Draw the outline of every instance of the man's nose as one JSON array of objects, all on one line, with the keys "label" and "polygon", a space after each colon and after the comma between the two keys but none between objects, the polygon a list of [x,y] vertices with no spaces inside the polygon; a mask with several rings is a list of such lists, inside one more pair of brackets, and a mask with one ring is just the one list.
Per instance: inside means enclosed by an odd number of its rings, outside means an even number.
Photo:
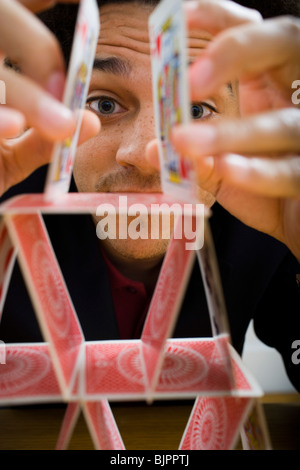
[{"label": "man's nose", "polygon": [[123,166],[134,166],[138,168],[142,174],[152,174],[157,173],[157,169],[156,169],[150,165],[146,158],[146,148],[148,143],[155,138],[155,127],[152,107],[150,109],[143,113],[140,112],[136,117],[128,122],[127,125],[120,130],[119,141],[119,147],[116,156],[117,163]]}]

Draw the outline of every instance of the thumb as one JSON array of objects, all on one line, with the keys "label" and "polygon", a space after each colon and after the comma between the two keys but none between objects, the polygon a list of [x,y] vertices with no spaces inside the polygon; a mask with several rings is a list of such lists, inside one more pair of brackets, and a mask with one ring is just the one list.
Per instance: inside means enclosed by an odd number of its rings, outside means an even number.
[{"label": "thumb", "polygon": [[149,164],[154,168],[159,171],[160,169],[159,153],[158,146],[158,140],[154,139],[147,144],[146,151],[146,158]]}]

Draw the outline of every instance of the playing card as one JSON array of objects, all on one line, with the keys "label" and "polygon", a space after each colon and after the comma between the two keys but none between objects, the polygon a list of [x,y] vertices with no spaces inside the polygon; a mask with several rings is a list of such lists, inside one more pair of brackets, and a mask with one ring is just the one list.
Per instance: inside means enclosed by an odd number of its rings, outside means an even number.
[{"label": "playing card", "polygon": [[145,383],[144,372],[141,365],[141,347],[140,340],[116,341],[87,342],[85,347],[86,351],[85,380],[85,400],[99,400],[105,397],[116,400],[116,399],[141,398],[145,396]]},{"label": "playing card", "polygon": [[84,337],[62,275],[40,214],[24,214],[7,217],[8,228],[14,242],[18,249],[18,254],[26,284],[30,295],[45,339],[49,344],[49,348],[60,385],[65,393],[75,380],[76,366],[80,351],[80,347],[84,341]]},{"label": "playing card", "polygon": [[149,27],[151,51],[152,77],[156,133],[158,139],[161,171],[162,191],[173,195],[178,200],[194,201],[196,196],[193,169],[191,164],[176,152],[171,142],[171,131],[174,126],[188,122],[190,118],[190,110],[188,84],[186,74],[187,61],[186,54],[186,41],[183,0],[163,0],[149,17]]},{"label": "playing card", "polygon": [[242,429],[241,430],[241,436],[243,448],[245,450],[271,450],[272,447],[264,413],[261,403],[256,399],[254,405],[252,408],[247,419],[246,420]]},{"label": "playing card", "polygon": [[[58,200],[52,201],[47,200],[44,193],[38,193],[19,195],[7,200],[0,205],[0,214],[10,213],[15,214],[41,212],[54,214],[59,213],[63,214],[70,213],[76,213],[74,214],[96,212],[98,207],[105,204],[112,214],[119,213],[128,215],[128,209],[133,205],[137,205],[137,196],[135,192],[127,193],[121,196],[117,193],[74,193],[63,194]],[[190,205],[177,202],[174,205],[174,198],[162,193],[139,193],[138,198],[139,204],[143,205],[145,210],[149,213],[155,215],[155,212],[160,215],[165,215],[170,216],[171,209],[175,206],[175,215],[184,213],[185,209],[188,214],[193,212],[193,204]],[[202,218],[201,209],[197,211]],[[195,207],[200,207],[200,204]]]},{"label": "playing card", "polygon": [[63,450],[67,449],[69,443],[80,413],[80,406],[79,402],[70,402],[67,407],[64,417],[62,425],[56,446],[56,450]]},{"label": "playing card", "polygon": [[156,397],[167,395],[175,397],[177,396],[194,397],[198,395],[207,396],[234,395],[240,397],[260,396],[262,392],[257,383],[249,373],[238,356],[231,347],[229,349],[232,356],[232,362],[236,379],[236,389],[232,390],[230,377],[227,370],[224,366],[223,358],[219,348],[216,343],[215,339],[209,338],[193,338],[189,339],[169,339],[166,344],[164,360],[155,393]]},{"label": "playing card", "polygon": [[[143,344],[140,340],[89,342],[85,344],[86,354],[85,377],[83,383],[85,383],[85,390],[80,397],[86,400],[100,400],[107,397],[111,400],[145,399],[170,397],[175,398],[181,397],[192,398],[198,395],[234,395],[240,397],[261,396],[261,390],[244,366],[238,355],[230,348],[237,385],[236,389],[232,391],[230,378],[224,365],[220,349],[213,338],[193,338],[189,339],[169,339],[164,343],[164,348],[162,353],[153,349],[154,360],[150,355],[142,358],[142,352]],[[149,390],[147,383],[149,379],[149,373],[153,370],[159,375],[156,386],[152,383],[154,390]],[[145,365],[146,361],[150,363]]]},{"label": "playing card", "polygon": [[0,322],[2,314],[8,288],[14,264],[17,250],[15,248],[12,243],[3,217],[1,217],[0,222]]},{"label": "playing card", "polygon": [[46,402],[56,402],[61,401],[61,394],[53,366],[51,362],[48,345],[45,343],[31,343],[23,344],[12,344],[6,345],[6,361],[5,365],[0,366],[0,404],[4,405]]},{"label": "playing card", "polygon": [[[181,239],[175,239],[176,227],[175,225],[174,233],[169,245],[160,273],[147,316],[141,337],[143,358],[149,386],[149,394],[154,390],[160,371],[162,364],[166,340],[172,333],[186,288],[192,268],[192,264],[195,258],[195,251],[186,250],[185,245],[187,241],[183,235]],[[181,219],[176,222],[181,224]]]},{"label": "playing card", "polygon": [[[230,353],[228,347],[231,340],[227,311],[222,287],[214,244],[209,224],[209,220],[207,220],[204,229],[204,239],[205,241],[202,248],[196,252],[203,280],[213,336],[215,337],[216,343],[219,348],[224,362],[224,366],[228,371],[229,375],[231,376],[232,388],[235,388],[235,379],[232,367]],[[228,341],[223,341],[225,336]]]},{"label": "playing card", "polygon": [[[73,111],[79,110],[85,106],[95,53],[97,41],[100,29],[99,22],[99,12],[96,0],[81,0],[80,4],[71,55],[63,101],[64,104]],[[52,199],[68,191],[72,173],[74,159],[78,140],[82,117],[81,113],[77,112],[77,118],[76,129],[73,135],[62,143],[55,145],[48,172],[45,190],[47,198]]]},{"label": "playing card", "polygon": [[239,430],[251,405],[252,399],[248,398],[222,397],[199,397],[196,401],[179,447],[180,450],[229,450],[234,448],[238,436]]},{"label": "playing card", "polygon": [[105,399],[101,401],[91,402],[85,402],[83,405],[83,409],[86,420],[88,426],[96,449],[101,450],[125,450],[123,442],[109,404]]},{"label": "playing card", "polygon": [[228,318],[219,271],[215,249],[209,223],[207,219],[204,229],[204,239],[205,241],[202,248],[197,251],[197,255],[202,276],[208,305],[212,331],[214,336],[217,336],[221,334],[226,334],[230,337],[230,332]]}]

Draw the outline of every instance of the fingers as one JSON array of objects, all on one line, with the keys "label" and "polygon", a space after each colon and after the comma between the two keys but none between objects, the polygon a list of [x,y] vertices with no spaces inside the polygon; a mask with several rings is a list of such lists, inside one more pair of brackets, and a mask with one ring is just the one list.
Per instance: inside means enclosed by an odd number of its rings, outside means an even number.
[{"label": "fingers", "polygon": [[[26,127],[32,128],[16,139],[2,141],[1,155],[3,171],[1,185],[3,190],[25,178],[38,167],[49,161],[53,141],[61,141],[68,137],[73,135],[76,127],[76,116],[60,102],[62,97],[65,84],[65,69],[63,56],[56,38],[32,13],[49,7],[54,3],[47,0],[1,0],[0,7],[0,56],[6,56],[19,67],[22,73],[18,73],[2,64],[0,68],[0,78],[5,87],[5,106],[1,106],[0,115],[0,137],[5,138],[13,137]],[[80,135],[80,143],[99,132],[100,122],[92,113],[85,112]],[[71,3],[78,3],[78,0],[67,0]]]},{"label": "fingers", "polygon": [[[34,169],[43,164],[48,163],[51,155],[52,147],[52,143],[47,140],[36,131],[36,129],[33,129],[26,133],[21,138],[17,139],[16,143],[11,142],[10,147],[14,154],[15,159],[19,162],[21,167],[23,164],[27,173],[30,165]],[[84,110],[82,111],[82,119],[78,145],[80,145],[87,140],[88,140],[96,135],[100,132],[100,121],[92,112]]]},{"label": "fingers", "polygon": [[39,87],[26,77],[7,69],[2,71],[1,75],[4,82],[8,84],[6,88],[6,101],[7,105],[20,111],[25,116],[27,124],[31,127],[35,127],[44,137],[50,140],[60,140],[69,136],[74,132],[75,126],[75,117],[72,112],[58,101],[53,98],[50,94],[46,93]]},{"label": "fingers", "polygon": [[[7,171],[2,175],[4,180],[3,183],[2,192],[26,178],[28,176],[39,167],[49,162],[52,154],[53,144],[41,136],[36,129],[31,129],[17,139],[6,141],[2,143],[2,152],[3,166]],[[84,110],[82,120],[78,145],[79,145],[98,134],[100,130],[100,122],[94,114],[88,111]]]},{"label": "fingers", "polygon": [[46,138],[52,140],[60,140],[72,134],[75,128],[75,118],[68,109],[43,91],[42,87],[47,89],[58,98],[61,98],[65,80],[64,71],[64,64],[58,43],[44,25],[21,4],[10,0],[2,0],[0,6],[0,47],[11,60],[15,61],[25,75],[19,74],[4,66],[0,67],[0,77],[6,86],[6,102],[8,106],[19,111],[24,115],[27,125],[34,127]]},{"label": "fingers", "polygon": [[16,136],[23,132],[25,125],[25,120],[23,115],[19,112],[0,105],[0,138],[11,138]]},{"label": "fingers", "polygon": [[189,0],[184,4],[187,24],[190,29],[197,28],[207,31],[214,35],[217,34],[226,29],[251,22],[257,23],[262,21],[262,16],[258,11],[241,6],[231,1],[215,0],[201,0],[201,2],[194,0]]},{"label": "fingers", "polygon": [[[274,197],[283,197],[300,198],[300,157],[296,156],[292,156],[279,158],[263,157],[248,157],[231,153],[214,156],[208,156],[198,141],[193,154],[198,183],[202,189],[208,191],[216,196],[221,185],[233,188],[239,188],[247,192],[263,196]],[[146,151],[146,157],[149,163],[159,171],[159,157],[157,140],[153,140],[148,145]],[[187,156],[187,144],[195,134],[194,130],[188,135],[186,135],[186,141],[181,142],[182,153]],[[198,125],[199,129],[203,127]]]},{"label": "fingers", "polygon": [[300,111],[295,108],[288,108],[273,112],[265,113],[244,118],[228,119],[221,119],[213,125],[193,123],[186,125],[176,127],[172,132],[172,141],[177,150],[182,154],[193,159],[207,155],[218,155],[224,153],[238,153],[246,155],[258,155],[265,154],[269,155],[289,153],[299,153],[300,145],[299,139],[300,131]]},{"label": "fingers", "polygon": [[289,108],[242,119],[221,120],[213,125],[201,124],[191,124],[175,128],[172,133],[172,141],[178,152],[194,161],[199,184],[206,190],[216,194],[220,184],[243,189],[261,195],[279,197],[300,197],[300,157],[295,156],[299,154],[300,144],[299,138],[300,130],[299,109]]},{"label": "fingers", "polygon": [[92,112],[87,110],[81,110],[82,116],[82,120],[78,142],[78,145],[80,145],[86,141],[97,135],[100,131],[101,129],[101,125],[100,121],[96,115]]},{"label": "fingers", "polygon": [[272,197],[297,198],[300,199],[300,157],[292,156],[278,159],[256,158],[249,158],[239,155],[229,154],[221,157],[218,162],[218,171],[224,182],[247,191],[257,194]]},{"label": "fingers", "polygon": [[300,20],[287,17],[267,20],[263,23],[253,22],[225,30],[218,35],[209,45],[199,60],[194,63],[190,68],[189,74],[192,100],[199,100],[211,95],[223,85],[232,81],[245,78],[254,78],[270,70],[279,84],[286,87],[290,90],[292,81],[298,77],[300,73],[299,57],[300,35]]},{"label": "fingers", "polygon": [[33,12],[36,13],[44,10],[50,8],[55,5],[56,1],[54,0],[17,0],[28,9]]},{"label": "fingers", "polygon": [[[18,0],[18,1],[31,11],[35,13],[40,12],[46,9],[50,8],[59,2],[54,0]],[[77,3],[80,1],[78,0],[64,0],[64,3]]]},{"label": "fingers", "polygon": [[[52,141],[61,140],[73,134],[75,127],[75,117],[65,106],[60,103],[65,85],[65,74],[63,57],[58,43],[50,32],[25,6],[33,10],[49,6],[49,0],[22,0],[18,2],[10,0],[1,0],[0,7],[0,50],[4,51],[7,56],[21,68],[23,74],[19,74],[4,66],[0,67],[0,80],[6,84],[6,102],[8,106],[19,111],[24,115],[27,126],[36,128],[43,137]],[[77,0],[69,0],[70,3],[77,3]],[[15,130],[9,131],[8,136]]]},{"label": "fingers", "polygon": [[4,51],[7,56],[19,66],[25,75],[33,79],[43,87],[47,89],[49,80],[51,84],[52,76],[60,74],[63,78],[65,72],[64,67],[64,60],[59,45],[54,36],[35,16],[20,4],[14,1],[8,0],[2,0],[0,6],[0,49]]}]

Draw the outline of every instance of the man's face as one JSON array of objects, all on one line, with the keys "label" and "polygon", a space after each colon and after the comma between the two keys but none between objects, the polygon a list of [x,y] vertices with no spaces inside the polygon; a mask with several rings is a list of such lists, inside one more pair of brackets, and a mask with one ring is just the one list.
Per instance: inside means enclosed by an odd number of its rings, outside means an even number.
[{"label": "man's face", "polygon": [[[159,173],[149,165],[145,157],[146,144],[155,138],[155,125],[153,111],[150,52],[148,33],[148,18],[152,8],[134,3],[126,4],[108,5],[101,8],[101,31],[97,47],[95,65],[92,75],[86,106],[98,115],[102,126],[100,134],[81,146],[78,150],[74,167],[74,176],[79,192],[161,192]],[[229,87],[224,87],[218,94],[202,103],[193,103],[191,111],[197,122],[220,119],[224,115],[236,115],[238,111],[237,98]],[[160,257],[166,252],[167,240],[133,240],[106,240],[107,247],[127,257],[144,258]],[[200,32],[191,32],[189,40],[189,57],[191,61],[200,55],[208,40],[208,35]],[[202,195],[205,203],[212,204],[212,197],[206,193]]]}]

